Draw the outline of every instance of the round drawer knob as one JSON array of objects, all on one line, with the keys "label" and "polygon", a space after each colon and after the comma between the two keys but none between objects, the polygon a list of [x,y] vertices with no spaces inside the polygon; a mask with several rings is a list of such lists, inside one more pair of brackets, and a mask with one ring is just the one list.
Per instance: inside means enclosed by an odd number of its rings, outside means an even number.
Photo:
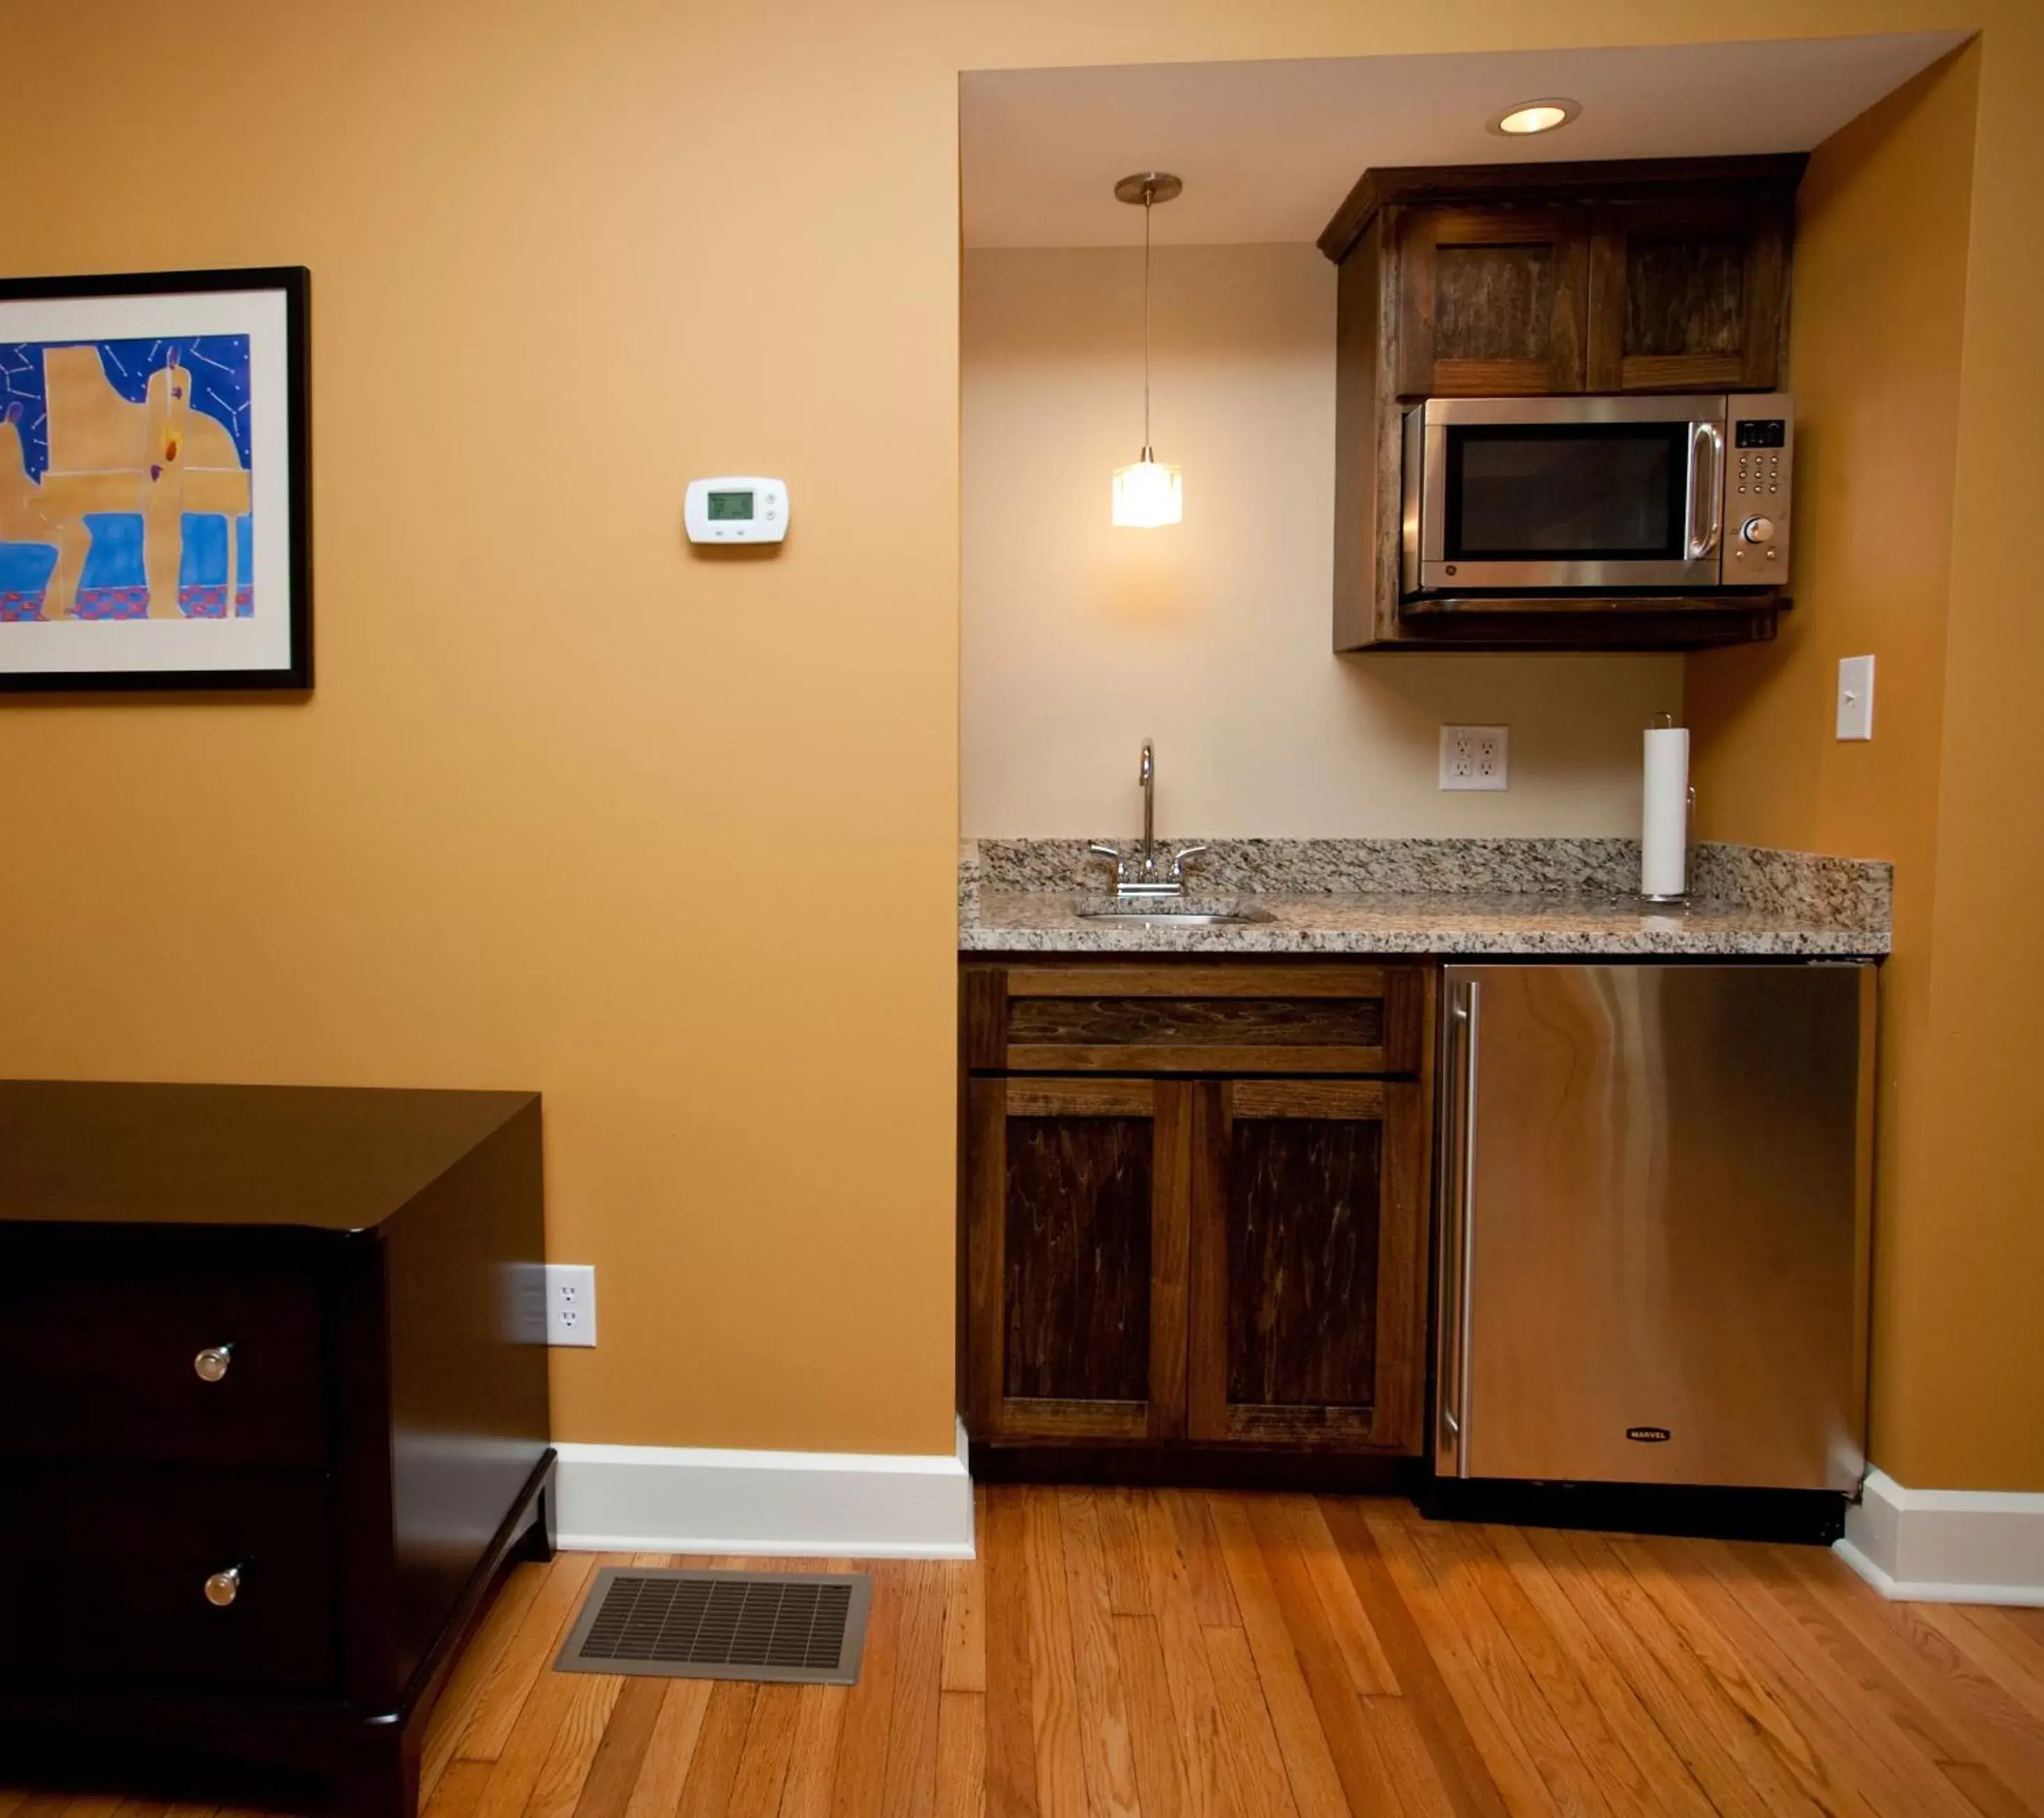
[{"label": "round drawer knob", "polygon": [[227,1375],[231,1361],[232,1344],[206,1347],[195,1355],[193,1366],[195,1373],[202,1382],[213,1383],[220,1382]]},{"label": "round drawer knob", "polygon": [[208,1602],[217,1607],[224,1608],[233,1604],[236,1598],[240,1582],[240,1568],[237,1566],[210,1574],[205,1582],[204,1593]]}]

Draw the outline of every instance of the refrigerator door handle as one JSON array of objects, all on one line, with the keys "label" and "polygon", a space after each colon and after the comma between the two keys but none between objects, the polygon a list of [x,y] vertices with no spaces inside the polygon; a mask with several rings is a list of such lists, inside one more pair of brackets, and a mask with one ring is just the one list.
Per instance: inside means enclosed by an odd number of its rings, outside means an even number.
[{"label": "refrigerator door handle", "polygon": [[1444,1251],[1441,1399],[1442,1452],[1452,1455],[1454,1475],[1470,1475],[1466,1449],[1471,1332],[1478,984],[1473,980],[1462,980],[1451,986],[1447,1115],[1443,1119],[1442,1166]]}]

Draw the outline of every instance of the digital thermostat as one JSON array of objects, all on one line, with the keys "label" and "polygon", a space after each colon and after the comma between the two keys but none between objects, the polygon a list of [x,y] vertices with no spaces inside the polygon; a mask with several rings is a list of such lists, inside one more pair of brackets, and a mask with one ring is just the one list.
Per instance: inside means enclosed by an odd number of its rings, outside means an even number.
[{"label": "digital thermostat", "polygon": [[785,538],[789,519],[789,498],[785,482],[770,478],[728,476],[694,480],[688,485],[685,507],[685,526],[690,541],[699,544],[733,543],[778,543]]}]

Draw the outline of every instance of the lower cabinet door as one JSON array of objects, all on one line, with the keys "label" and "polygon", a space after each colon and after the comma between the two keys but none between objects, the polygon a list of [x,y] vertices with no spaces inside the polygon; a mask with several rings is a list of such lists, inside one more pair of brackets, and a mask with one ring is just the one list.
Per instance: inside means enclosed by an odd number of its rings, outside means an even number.
[{"label": "lower cabinet door", "polygon": [[1185,1433],[1186,1301],[1192,1086],[1181,1082],[1093,1078],[974,1078],[969,1087],[967,1209],[969,1425],[978,1437],[1045,1439],[1178,1438]]},{"label": "lower cabinet door", "polygon": [[1242,1081],[1204,1084],[1193,1105],[1189,1428],[1190,1438],[1417,1451],[1421,1436],[1427,1157],[1422,1086],[1416,1082]]}]

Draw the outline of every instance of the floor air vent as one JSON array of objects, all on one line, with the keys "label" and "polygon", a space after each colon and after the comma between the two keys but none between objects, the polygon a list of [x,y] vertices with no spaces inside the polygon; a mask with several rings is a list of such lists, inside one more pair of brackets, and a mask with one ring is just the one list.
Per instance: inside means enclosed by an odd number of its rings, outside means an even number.
[{"label": "floor air vent", "polygon": [[556,1670],[843,1685],[857,1682],[872,1583],[869,1575],[608,1567],[601,1569],[555,1665]]}]

